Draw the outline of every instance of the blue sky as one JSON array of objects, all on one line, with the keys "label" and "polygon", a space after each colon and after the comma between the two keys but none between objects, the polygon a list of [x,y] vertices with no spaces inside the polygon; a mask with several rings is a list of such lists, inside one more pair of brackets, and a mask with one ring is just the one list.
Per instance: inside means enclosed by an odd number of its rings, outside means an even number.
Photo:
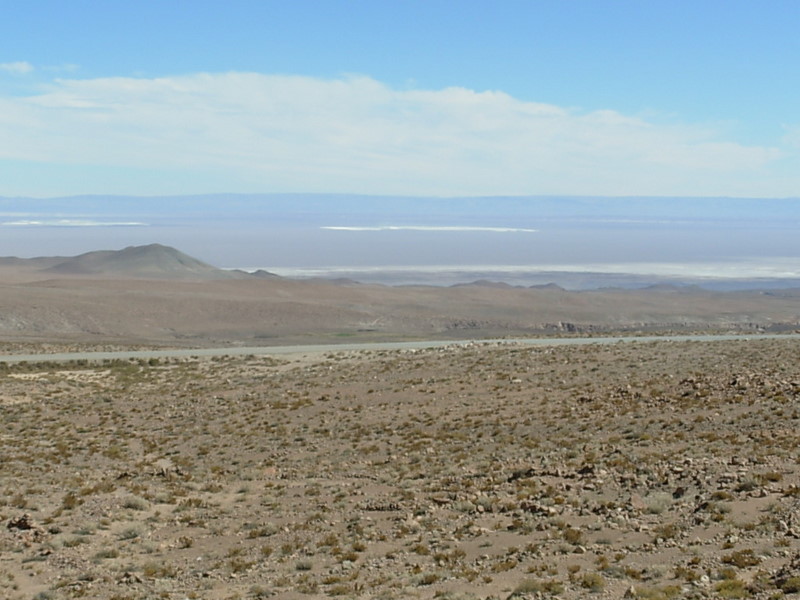
[{"label": "blue sky", "polygon": [[78,194],[162,194],[306,192],[426,195],[619,195],[800,197],[800,1],[701,1],[343,1],[139,1],[4,1],[0,33],[0,196],[56,196]]}]

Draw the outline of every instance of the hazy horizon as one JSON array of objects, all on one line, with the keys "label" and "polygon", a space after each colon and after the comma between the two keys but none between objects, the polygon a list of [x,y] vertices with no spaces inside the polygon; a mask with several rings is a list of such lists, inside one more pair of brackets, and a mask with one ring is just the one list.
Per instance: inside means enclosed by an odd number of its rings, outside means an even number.
[{"label": "hazy horizon", "polygon": [[800,247],[796,234],[800,221],[800,203],[791,199],[500,197],[450,199],[415,197],[334,196],[306,194],[211,197],[138,198],[132,197],[67,198],[25,201],[28,211],[14,211],[19,200],[0,198],[0,256],[74,255],[91,251],[157,242],[169,245],[220,268],[262,269],[293,277],[327,276],[396,284],[420,283],[448,285],[483,279],[522,285],[552,283],[580,289],[613,285],[632,287],[665,282],[688,283],[714,286],[795,285],[800,277]]}]

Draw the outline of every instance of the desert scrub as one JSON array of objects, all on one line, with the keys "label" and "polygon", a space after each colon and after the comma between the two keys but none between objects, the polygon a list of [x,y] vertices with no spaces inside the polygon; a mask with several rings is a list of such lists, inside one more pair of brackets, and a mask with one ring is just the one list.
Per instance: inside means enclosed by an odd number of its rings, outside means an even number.
[{"label": "desert scrub", "polygon": [[758,480],[754,477],[747,477],[737,484],[735,488],[735,492],[750,492],[755,490],[759,488],[760,484]]},{"label": "desert scrub", "polygon": [[567,527],[563,532],[563,537],[565,541],[573,545],[579,545],[582,541],[583,537],[582,532],[578,529],[571,527]]},{"label": "desert scrub", "polygon": [[787,594],[791,594],[800,593],[800,576],[792,576],[779,583],[778,588],[783,592]]},{"label": "desert scrub", "polygon": [[255,562],[246,560],[242,558],[238,557],[233,557],[228,562],[228,567],[231,573],[239,574],[245,572],[255,565]]},{"label": "desert scrub", "polygon": [[303,559],[295,562],[295,571],[310,571],[313,567],[313,562],[308,559]]},{"label": "desert scrub", "polygon": [[324,547],[334,547],[338,545],[339,541],[338,536],[334,533],[329,533],[324,537],[317,543],[317,547],[321,548]]},{"label": "desert scrub", "polygon": [[769,472],[761,473],[755,476],[762,484],[774,483],[779,482],[783,479],[783,474],[774,470]]},{"label": "desert scrub", "polygon": [[149,578],[173,578],[177,576],[177,570],[174,566],[161,562],[151,561],[143,564],[142,571],[143,575]]},{"label": "desert scrub", "polygon": [[422,573],[414,577],[414,584],[418,586],[426,586],[431,585],[435,583],[441,579],[441,575],[432,571],[427,573]]},{"label": "desert scrub", "polygon": [[500,573],[512,570],[518,565],[518,560],[511,558],[507,558],[492,565],[491,572],[496,573]]},{"label": "desert scrub", "polygon": [[719,598],[729,599],[749,598],[751,595],[744,582],[737,579],[727,579],[717,583],[714,587],[714,589]]},{"label": "desert scrub", "polygon": [[580,579],[580,583],[581,587],[588,590],[593,593],[599,593],[605,588],[605,579],[598,573],[585,573]]},{"label": "desert scrub", "polygon": [[674,501],[672,495],[664,492],[658,492],[651,494],[644,498],[644,502],[646,507],[646,511],[651,514],[659,515],[670,508]]},{"label": "desert scrub", "polygon": [[88,539],[83,536],[74,536],[63,539],[61,543],[63,547],[67,548],[71,548],[76,547],[80,545],[88,543]]},{"label": "desert scrub", "polygon": [[250,597],[256,600],[260,600],[268,598],[272,596],[272,592],[267,588],[260,585],[253,585],[249,590],[249,597]]},{"label": "desert scrub", "polygon": [[143,531],[141,527],[137,526],[133,526],[125,529],[118,533],[118,538],[121,540],[132,540],[138,538],[142,535]]},{"label": "desert scrub", "polygon": [[680,597],[682,593],[681,587],[676,585],[665,585],[663,586],[635,586],[633,589],[633,597],[637,599],[646,600],[672,600]]},{"label": "desert scrub", "polygon": [[138,511],[142,511],[147,510],[149,505],[146,499],[135,496],[131,496],[124,499],[123,504],[122,503],[123,508]]},{"label": "desert scrub", "polygon": [[250,539],[254,539],[264,537],[269,537],[275,535],[279,530],[278,526],[272,523],[266,523],[268,524],[257,526],[246,526],[245,529],[248,529],[247,538]]},{"label": "desert scrub", "polygon": [[682,579],[689,583],[693,583],[700,580],[701,574],[695,569],[690,568],[685,566],[679,565],[674,568],[674,579]]},{"label": "desert scrub", "polygon": [[668,540],[673,539],[679,536],[681,530],[677,523],[673,522],[665,523],[658,525],[653,528],[653,537],[654,541],[659,540]]},{"label": "desert scrub", "polygon": [[760,557],[755,556],[752,549],[746,549],[731,553],[722,557],[722,562],[738,568],[744,568],[758,565],[761,561]]},{"label": "desert scrub", "polygon": [[68,492],[62,499],[61,507],[65,510],[72,510],[84,502],[73,492]]},{"label": "desert scrub", "polygon": [[509,597],[509,599],[523,597],[530,594],[542,594],[555,596],[563,592],[564,588],[563,584],[559,581],[555,579],[543,580],[526,580],[517,585]]}]

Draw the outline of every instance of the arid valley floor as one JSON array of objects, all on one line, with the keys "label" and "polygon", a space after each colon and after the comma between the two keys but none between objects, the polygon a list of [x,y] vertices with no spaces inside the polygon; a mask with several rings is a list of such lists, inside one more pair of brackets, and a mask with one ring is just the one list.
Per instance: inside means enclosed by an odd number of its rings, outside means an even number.
[{"label": "arid valley floor", "polygon": [[415,351],[342,352],[295,356],[3,365],[0,371],[0,407],[3,417],[0,445],[0,598],[38,600],[82,597],[99,599],[402,598],[480,599],[493,598],[779,598],[800,592],[800,340],[623,343],[604,346],[530,347],[482,344]]}]

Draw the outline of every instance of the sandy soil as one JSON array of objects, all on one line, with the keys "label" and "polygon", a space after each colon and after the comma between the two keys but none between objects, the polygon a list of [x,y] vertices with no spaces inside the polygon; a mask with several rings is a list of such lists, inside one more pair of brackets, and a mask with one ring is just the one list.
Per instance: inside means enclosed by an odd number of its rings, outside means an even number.
[{"label": "sandy soil", "polygon": [[585,347],[540,348],[478,345],[427,350],[343,353],[282,359],[255,358],[3,366],[0,372],[0,598],[90,598],[109,599],[384,598],[498,599],[513,598],[779,598],[800,592],[800,426],[800,344],[789,339],[731,342],[663,342]]}]

